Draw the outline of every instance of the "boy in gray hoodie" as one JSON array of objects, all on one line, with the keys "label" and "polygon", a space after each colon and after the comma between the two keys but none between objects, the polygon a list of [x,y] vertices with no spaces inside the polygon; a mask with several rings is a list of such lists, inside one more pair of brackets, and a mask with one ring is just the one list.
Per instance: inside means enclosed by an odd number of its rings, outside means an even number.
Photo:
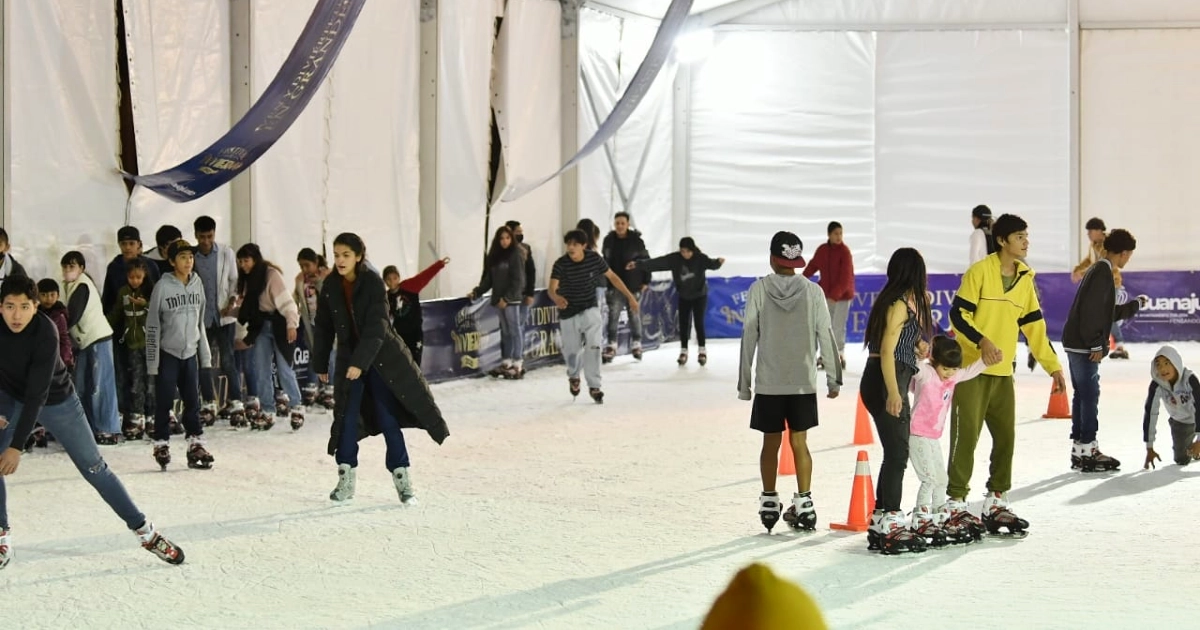
[{"label": "boy in gray hoodie", "polygon": [[156,378],[156,407],[154,431],[154,458],[164,470],[170,461],[168,441],[170,437],[169,416],[177,388],[184,406],[182,421],[189,444],[187,459],[189,468],[210,469],[214,459],[203,446],[203,431],[199,418],[200,405],[199,370],[211,368],[211,356],[204,323],[205,295],[201,278],[194,272],[194,248],[186,240],[178,239],[167,246],[167,259],[172,267],[172,273],[163,276],[155,286],[151,296],[146,323],[146,350],[147,373]]},{"label": "boy in gray hoodie", "polygon": [[758,362],[754,377],[753,407],[750,426],[764,434],[760,462],[763,491],[760,497],[760,519],[769,532],[781,517],[781,504],[775,488],[779,452],[784,430],[788,431],[794,459],[798,489],[783,518],[794,529],[815,530],[816,514],[810,494],[812,463],[806,440],[806,431],[818,425],[816,352],[818,348],[826,368],[828,398],[837,398],[842,382],[840,362],[826,302],[820,287],[795,272],[804,266],[801,239],[789,232],[777,232],[771,241],[770,262],[773,274],[757,280],[749,290],[744,314],[738,389],[739,400],[751,400],[751,372],[757,350]]},{"label": "boy in gray hoodie", "polygon": [[1143,424],[1143,435],[1147,450],[1144,469],[1154,466],[1154,460],[1162,460],[1153,448],[1160,405],[1168,412],[1173,446],[1173,457],[1176,464],[1183,465],[1200,458],[1200,443],[1196,439],[1196,423],[1200,413],[1200,381],[1197,376],[1185,367],[1180,355],[1176,349],[1168,345],[1158,349],[1151,367],[1151,382],[1146,400]]}]

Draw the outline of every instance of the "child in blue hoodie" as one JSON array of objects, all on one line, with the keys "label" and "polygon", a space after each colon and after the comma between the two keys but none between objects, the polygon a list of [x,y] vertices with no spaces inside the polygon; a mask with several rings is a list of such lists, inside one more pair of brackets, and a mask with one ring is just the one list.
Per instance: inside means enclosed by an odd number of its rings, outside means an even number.
[{"label": "child in blue hoodie", "polygon": [[179,239],[167,246],[167,258],[173,269],[172,273],[163,276],[153,289],[146,321],[146,349],[147,373],[156,379],[156,408],[154,428],[154,458],[164,470],[169,462],[170,413],[177,388],[184,405],[182,420],[189,444],[187,459],[189,468],[210,469],[214,459],[203,446],[203,430],[199,418],[200,405],[199,370],[211,368],[211,357],[204,320],[205,294],[201,278],[194,272],[194,247],[185,240]]},{"label": "child in blue hoodie", "polygon": [[1173,445],[1173,457],[1176,464],[1183,465],[1200,458],[1200,443],[1196,439],[1196,422],[1200,414],[1200,381],[1197,376],[1185,367],[1180,355],[1176,349],[1168,345],[1159,349],[1152,363],[1151,372],[1152,379],[1147,396],[1143,426],[1143,435],[1147,450],[1144,469],[1154,466],[1154,460],[1162,460],[1153,448],[1159,409],[1162,405],[1167,410]]}]

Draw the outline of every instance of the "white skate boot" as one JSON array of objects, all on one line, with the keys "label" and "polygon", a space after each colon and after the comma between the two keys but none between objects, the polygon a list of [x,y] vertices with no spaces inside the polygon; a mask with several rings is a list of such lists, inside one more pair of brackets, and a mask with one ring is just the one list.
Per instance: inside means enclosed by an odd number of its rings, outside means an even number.
[{"label": "white skate boot", "polygon": [[782,516],[783,520],[794,530],[814,531],[816,526],[817,517],[812,499],[809,492],[803,493],[794,493],[792,504]]},{"label": "white skate boot", "polygon": [[356,482],[356,469],[347,464],[340,464],[338,467],[338,482],[335,488],[329,495],[331,500],[338,502],[348,501],[354,497]]},{"label": "white skate boot", "polygon": [[767,530],[770,533],[781,517],[781,504],[777,492],[765,493],[760,494],[759,505],[759,510],[760,520]]},{"label": "white skate boot", "polygon": [[413,485],[411,479],[411,475],[408,467],[399,467],[392,471],[394,484],[398,493],[401,502],[405,505],[414,505],[418,504]]},{"label": "white skate boot", "polygon": [[925,540],[910,529],[903,513],[899,511],[888,511],[876,510],[873,514],[870,528],[868,532],[868,551],[879,551],[884,555],[893,555],[905,552],[916,553],[924,552],[927,546]]}]

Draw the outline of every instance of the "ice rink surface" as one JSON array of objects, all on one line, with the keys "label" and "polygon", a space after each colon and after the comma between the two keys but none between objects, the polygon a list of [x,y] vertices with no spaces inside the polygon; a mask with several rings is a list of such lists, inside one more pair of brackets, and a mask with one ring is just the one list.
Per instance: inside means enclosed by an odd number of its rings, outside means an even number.
[{"label": "ice rink surface", "polygon": [[[1170,464],[1169,430],[1160,418],[1159,443],[1167,465],[1142,472],[1141,418],[1154,346],[1132,344],[1130,361],[1106,361],[1101,369],[1101,448],[1124,462],[1120,473],[1086,474],[1069,471],[1069,420],[1044,420],[1051,380],[1023,369],[1017,378],[1018,426],[1012,507],[1032,524],[1025,541],[998,540],[911,556],[883,557],[867,552],[865,534],[831,533],[827,524],[846,518],[857,449],[851,443],[862,354],[852,354],[843,396],[821,402],[821,425],[810,433],[819,530],[794,534],[782,524],[768,537],[757,520],[759,435],[748,428],[750,404],[736,399],[737,341],[711,342],[709,366],[677,367],[674,343],[637,363],[625,356],[603,369],[606,404],[571,398],[561,366],[530,372],[524,381],[468,380],[433,386],[453,434],[440,448],[421,432],[407,431],[421,506],[401,508],[383,462],[382,437],[363,443],[356,500],[333,507],[326,497],[336,482],[335,465],[325,453],[330,416],[313,414],[299,434],[280,424],[268,433],[234,432],[221,422],[208,435],[216,466],[209,472],[186,469],[181,438],[171,441],[178,464],[160,473],[147,442],[102,449],[149,518],[187,552],[184,566],[167,566],[142,549],[60,452],[37,450],[7,482],[16,559],[0,574],[0,616],[4,628],[339,628],[478,629],[522,628],[695,629],[737,568],[762,561],[813,593],[834,629],[966,626],[977,628],[1153,628],[1194,626],[1196,613],[1200,468]],[[975,506],[981,502],[990,442],[985,431],[971,484]],[[1200,343],[1182,343],[1183,358],[1200,364]],[[904,504],[909,509],[918,483],[909,471]],[[882,451],[877,443],[866,448],[876,475]],[[790,496],[795,478],[785,477],[778,488]]]}]

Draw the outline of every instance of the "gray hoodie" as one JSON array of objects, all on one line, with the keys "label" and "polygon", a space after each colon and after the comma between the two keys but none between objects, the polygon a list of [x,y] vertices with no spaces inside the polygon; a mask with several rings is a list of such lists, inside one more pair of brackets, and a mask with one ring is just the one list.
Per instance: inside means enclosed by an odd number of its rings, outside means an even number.
[{"label": "gray hoodie", "polygon": [[1161,377],[1154,365],[1155,361],[1151,361],[1151,374],[1152,380],[1145,405],[1145,412],[1143,424],[1143,435],[1147,448],[1153,448],[1160,405],[1164,406],[1171,420],[1186,424],[1195,424],[1200,411],[1200,402],[1197,398],[1200,393],[1200,383],[1195,374],[1185,367],[1180,355],[1174,347],[1167,345],[1159,349],[1155,356],[1155,360],[1160,356],[1165,357],[1175,368],[1178,374],[1174,385]]},{"label": "gray hoodie", "polygon": [[840,363],[827,305],[821,287],[801,275],[772,274],[757,281],[749,288],[744,317],[738,387],[739,399],[751,400],[751,371],[757,349],[758,363],[754,379],[754,389],[760,394],[771,395],[817,394],[817,369],[815,363],[818,346],[826,369],[827,389],[832,392],[838,392],[842,381]]},{"label": "gray hoodie", "polygon": [[200,368],[211,368],[211,356],[204,323],[205,294],[202,282],[197,273],[192,273],[186,285],[172,273],[164,275],[155,285],[149,303],[146,325],[146,354],[148,375],[157,375],[162,352],[180,359],[188,359],[199,353]]}]

